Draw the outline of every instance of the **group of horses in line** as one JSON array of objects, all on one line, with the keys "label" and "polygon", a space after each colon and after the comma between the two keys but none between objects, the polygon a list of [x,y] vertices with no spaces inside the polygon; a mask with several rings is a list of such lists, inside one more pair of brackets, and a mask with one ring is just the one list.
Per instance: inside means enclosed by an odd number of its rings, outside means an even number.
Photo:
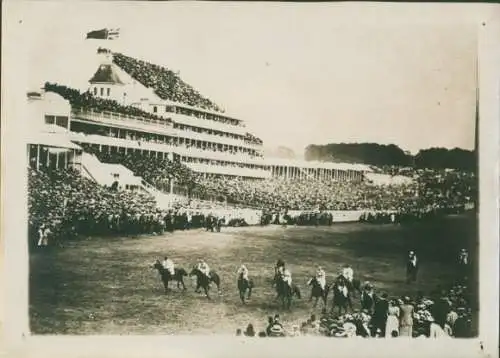
[{"label": "group of horses in line", "polygon": [[[311,287],[310,301],[314,300],[314,307],[316,307],[320,299],[326,309],[328,296],[331,291],[334,293],[332,311],[337,307],[340,315],[342,309],[347,310],[348,306],[352,311],[352,299],[357,293],[361,294],[362,290],[360,281],[356,279],[349,281],[340,274],[332,284],[326,284],[323,288],[316,277],[311,277],[306,284]],[[196,277],[196,285],[195,292],[199,293],[202,288],[206,297],[212,299],[209,294],[211,283],[215,283],[219,295],[222,295],[221,286],[221,280],[219,275],[215,270],[210,270],[209,276],[206,275],[194,265],[189,274],[184,268],[175,268],[173,276],[157,259],[153,266],[159,273],[165,289],[166,294],[170,291],[169,282],[176,282],[179,289],[187,290],[186,286],[184,282],[184,277]],[[281,302],[283,309],[290,309],[293,297],[300,299],[302,298],[301,290],[298,285],[294,283],[288,284],[278,270],[275,270],[275,274],[272,283],[272,287],[275,287],[277,295],[275,298]],[[239,274],[237,281],[237,287],[242,304],[246,304],[247,300],[251,299],[252,290],[256,287],[252,278],[244,279],[242,274]]]}]

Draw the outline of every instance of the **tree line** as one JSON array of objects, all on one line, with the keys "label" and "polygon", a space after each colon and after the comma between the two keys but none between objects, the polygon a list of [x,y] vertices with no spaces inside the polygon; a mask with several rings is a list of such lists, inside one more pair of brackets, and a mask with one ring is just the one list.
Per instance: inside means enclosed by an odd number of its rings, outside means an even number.
[{"label": "tree line", "polygon": [[477,159],[474,151],[465,150],[460,148],[449,149],[436,147],[420,150],[415,156],[408,152],[393,144],[387,145],[383,145],[375,143],[333,143],[324,145],[310,145],[305,148],[305,159],[309,161],[316,160],[321,161],[336,162],[359,163],[377,166],[410,166],[419,168],[450,169],[457,169],[469,171],[475,171],[477,166]]}]

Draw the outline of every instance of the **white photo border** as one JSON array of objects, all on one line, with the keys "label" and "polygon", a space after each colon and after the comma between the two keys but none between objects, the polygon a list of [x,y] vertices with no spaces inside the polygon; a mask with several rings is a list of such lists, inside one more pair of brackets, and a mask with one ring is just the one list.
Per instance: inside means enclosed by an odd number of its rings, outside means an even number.
[{"label": "white photo border", "polygon": [[[479,338],[466,340],[344,340],[323,338],[241,339],[231,336],[48,336],[31,336],[29,332],[28,299],[29,258],[27,251],[27,209],[26,150],[23,133],[28,126],[25,101],[29,72],[24,54],[30,44],[30,40],[16,35],[16,26],[22,25],[22,12],[27,4],[23,1],[7,1],[2,8],[2,106],[1,191],[2,215],[1,230],[3,267],[0,284],[4,288],[2,298],[2,337],[0,345],[12,357],[58,357],[85,356],[108,357],[201,357],[294,357],[367,356],[396,357],[430,356],[471,357],[496,356],[498,352],[498,257],[499,211],[498,207],[499,187],[498,177],[500,120],[500,9],[497,5],[471,4],[471,12],[480,11],[484,20],[478,22],[480,105],[480,315]],[[370,6],[372,11],[379,6],[391,6],[391,4],[367,4],[355,4],[360,7]],[[57,12],[58,2],[47,2],[46,8]],[[409,6],[433,6],[433,4],[414,4]],[[143,2],[140,6],[149,6],[149,2]],[[73,6],[81,6],[79,2],[73,2]]]}]

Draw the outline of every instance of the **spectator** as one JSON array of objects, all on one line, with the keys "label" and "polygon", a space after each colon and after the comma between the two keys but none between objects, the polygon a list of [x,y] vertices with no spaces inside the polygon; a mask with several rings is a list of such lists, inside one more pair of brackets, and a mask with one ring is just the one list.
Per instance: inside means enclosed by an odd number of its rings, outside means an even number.
[{"label": "spectator", "polygon": [[400,320],[399,331],[400,336],[410,337],[411,339],[412,335],[413,321],[413,317],[414,307],[411,305],[409,297],[404,297],[403,304],[400,308],[401,312]]},{"label": "spectator", "polygon": [[255,335],[255,333],[254,328],[252,324],[249,324],[246,329],[244,335],[250,337],[254,337]]}]

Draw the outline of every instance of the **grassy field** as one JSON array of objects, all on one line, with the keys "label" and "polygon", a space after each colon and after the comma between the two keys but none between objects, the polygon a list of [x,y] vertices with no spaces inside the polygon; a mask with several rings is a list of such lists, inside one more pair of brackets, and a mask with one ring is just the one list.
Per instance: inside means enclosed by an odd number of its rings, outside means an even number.
[{"label": "grassy field", "polygon": [[[321,304],[314,310],[308,300],[309,292],[305,283],[319,263],[324,267],[330,281],[344,263],[350,263],[354,267],[355,277],[373,282],[378,291],[385,290],[392,296],[407,294],[413,295],[418,289],[428,293],[438,285],[448,285],[453,278],[453,261],[459,248],[468,247],[474,262],[476,250],[476,217],[451,217],[436,223],[425,223],[408,226],[359,224],[337,224],[330,227],[264,227],[228,228],[219,233],[209,233],[199,230],[154,236],[118,238],[93,238],[67,243],[65,247],[30,254],[30,319],[32,334],[182,334],[231,333],[251,322],[259,330],[265,328],[266,316],[279,312],[287,325],[303,321],[313,312],[320,313]],[[188,269],[201,257],[222,276],[222,296],[212,290],[213,301],[208,301],[203,295],[194,293],[194,281],[186,279],[188,291],[174,290],[165,296],[158,273],[151,268],[153,260],[166,254],[173,258],[177,266]],[[282,311],[274,298],[276,292],[270,287],[274,263],[279,257],[283,258],[292,270],[294,282],[298,284],[306,298],[295,300],[291,311]],[[242,262],[246,264],[256,285],[252,300],[245,306],[241,306],[236,287],[236,270]],[[410,249],[417,249],[422,265],[418,283],[412,287],[405,284],[405,254]]]}]

